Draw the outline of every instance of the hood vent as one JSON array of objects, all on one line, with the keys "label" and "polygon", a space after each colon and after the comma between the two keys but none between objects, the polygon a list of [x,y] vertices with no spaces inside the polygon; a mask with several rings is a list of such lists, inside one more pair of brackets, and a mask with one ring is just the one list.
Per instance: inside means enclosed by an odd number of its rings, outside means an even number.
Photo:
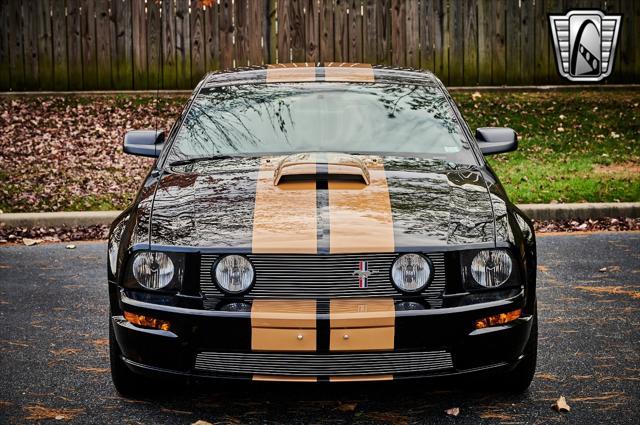
[{"label": "hood vent", "polygon": [[370,174],[364,162],[360,159],[352,155],[337,153],[306,153],[287,156],[277,166],[274,173],[274,186],[286,181],[300,180],[312,178],[326,180],[335,179],[352,180],[356,180],[368,185],[370,182]]}]

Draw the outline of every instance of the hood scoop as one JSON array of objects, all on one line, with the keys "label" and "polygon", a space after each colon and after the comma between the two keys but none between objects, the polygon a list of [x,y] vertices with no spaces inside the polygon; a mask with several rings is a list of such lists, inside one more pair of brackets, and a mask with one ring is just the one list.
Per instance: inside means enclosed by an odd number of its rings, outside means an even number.
[{"label": "hood scoop", "polygon": [[311,178],[326,180],[341,179],[353,180],[354,178],[367,185],[370,183],[370,175],[366,165],[362,160],[352,155],[339,153],[304,153],[299,154],[290,155],[281,160],[274,171],[274,185],[276,186],[283,182],[288,181],[305,180]]}]

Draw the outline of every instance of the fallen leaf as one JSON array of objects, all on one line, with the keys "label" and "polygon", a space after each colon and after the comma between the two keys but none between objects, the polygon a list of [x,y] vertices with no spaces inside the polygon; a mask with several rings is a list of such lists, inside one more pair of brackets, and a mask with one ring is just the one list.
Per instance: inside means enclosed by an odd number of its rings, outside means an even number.
[{"label": "fallen leaf", "polygon": [[471,95],[472,99],[472,100],[476,101],[475,100],[482,97],[481,93],[477,91],[475,92]]},{"label": "fallen leaf", "polygon": [[352,412],[355,410],[357,403],[340,403],[336,409],[342,412]]},{"label": "fallen leaf", "polygon": [[66,249],[75,249],[76,247],[76,245],[72,244],[70,244],[66,246]]},{"label": "fallen leaf", "polygon": [[607,271],[607,267],[602,267],[604,268],[600,268],[599,271],[600,272],[605,272]]},{"label": "fallen leaf", "polygon": [[460,409],[457,407],[453,407],[455,408],[452,408],[445,410],[445,413],[450,416],[458,416],[460,412]]},{"label": "fallen leaf", "polygon": [[49,408],[41,405],[25,406],[24,408],[28,413],[25,419],[30,420],[44,420],[51,419],[69,421],[79,414],[84,413],[84,409],[78,408],[70,408],[66,409],[62,408]]},{"label": "fallen leaf", "polygon": [[192,423],[192,425],[213,425],[210,422],[202,420],[195,421],[197,422]]},{"label": "fallen leaf", "polygon": [[552,408],[558,412],[569,412],[571,409],[569,405],[568,405],[564,396],[560,396],[559,398],[552,407]]},{"label": "fallen leaf", "polygon": [[41,239],[37,239],[23,238],[23,241],[24,245],[29,246],[37,245],[38,244],[42,242],[42,240]]}]

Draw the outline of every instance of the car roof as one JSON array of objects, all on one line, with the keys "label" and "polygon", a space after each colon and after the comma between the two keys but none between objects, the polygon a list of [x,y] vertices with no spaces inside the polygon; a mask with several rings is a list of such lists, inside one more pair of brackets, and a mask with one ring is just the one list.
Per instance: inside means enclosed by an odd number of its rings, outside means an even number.
[{"label": "car roof", "polygon": [[202,88],[232,85],[277,83],[290,82],[351,82],[397,84],[417,84],[443,87],[438,78],[429,71],[389,67],[359,63],[345,63],[330,62],[321,64],[307,63],[285,63],[243,68],[238,68],[208,73],[202,79]]}]

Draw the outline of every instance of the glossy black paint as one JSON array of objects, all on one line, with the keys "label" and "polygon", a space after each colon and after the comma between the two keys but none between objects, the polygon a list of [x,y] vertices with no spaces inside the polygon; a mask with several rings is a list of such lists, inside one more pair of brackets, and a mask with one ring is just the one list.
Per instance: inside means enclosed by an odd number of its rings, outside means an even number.
[{"label": "glossy black paint", "polygon": [[[535,312],[536,248],[532,223],[508,198],[496,175],[483,158],[482,152],[453,101],[446,95],[469,140],[477,165],[462,165],[440,160],[395,156],[383,157],[392,210],[396,252],[446,252],[448,279],[443,308],[400,311],[399,303],[407,302],[399,296],[396,305],[397,322],[396,347],[402,349],[446,347],[452,351],[459,367],[455,374],[487,368],[511,368],[515,366],[529,337],[532,316]],[[160,155],[139,191],[133,204],[116,219],[111,227],[109,247],[116,246],[117,257],[115,271],[108,266],[110,304],[118,342],[126,358],[132,361],[130,368],[145,373],[176,373],[191,376],[195,353],[204,349],[250,350],[250,316],[248,312],[224,310],[226,301],[222,298],[214,310],[205,308],[198,284],[200,252],[250,253],[256,183],[261,158],[230,158],[169,167],[164,164],[167,148]],[[122,290],[123,269],[134,251],[149,249],[185,252],[187,264],[184,287],[178,295],[165,295],[142,290]],[[490,291],[474,294],[466,293],[460,277],[460,251],[493,247],[509,248],[522,277],[521,286],[504,291]],[[222,73],[208,76],[199,84],[185,110],[168,135],[165,145],[169,146],[193,100],[202,86],[264,82],[264,70],[256,69],[237,73]],[[124,308],[170,321],[177,326],[169,333],[132,327],[118,320]],[[376,81],[436,84],[445,89],[432,74],[400,70],[375,69]],[[507,326],[477,331],[471,329],[473,320],[517,308],[523,308],[523,318]],[[327,318],[319,315],[318,330]]]},{"label": "glossy black paint", "polygon": [[510,128],[494,127],[484,127],[476,129],[476,139],[480,148],[481,152],[485,155],[504,153],[515,151],[518,145],[518,140],[516,132]]},{"label": "glossy black paint", "polygon": [[163,149],[165,138],[164,132],[155,130],[133,130],[127,132],[124,137],[123,144],[123,151],[128,154],[150,157],[158,157]]}]

